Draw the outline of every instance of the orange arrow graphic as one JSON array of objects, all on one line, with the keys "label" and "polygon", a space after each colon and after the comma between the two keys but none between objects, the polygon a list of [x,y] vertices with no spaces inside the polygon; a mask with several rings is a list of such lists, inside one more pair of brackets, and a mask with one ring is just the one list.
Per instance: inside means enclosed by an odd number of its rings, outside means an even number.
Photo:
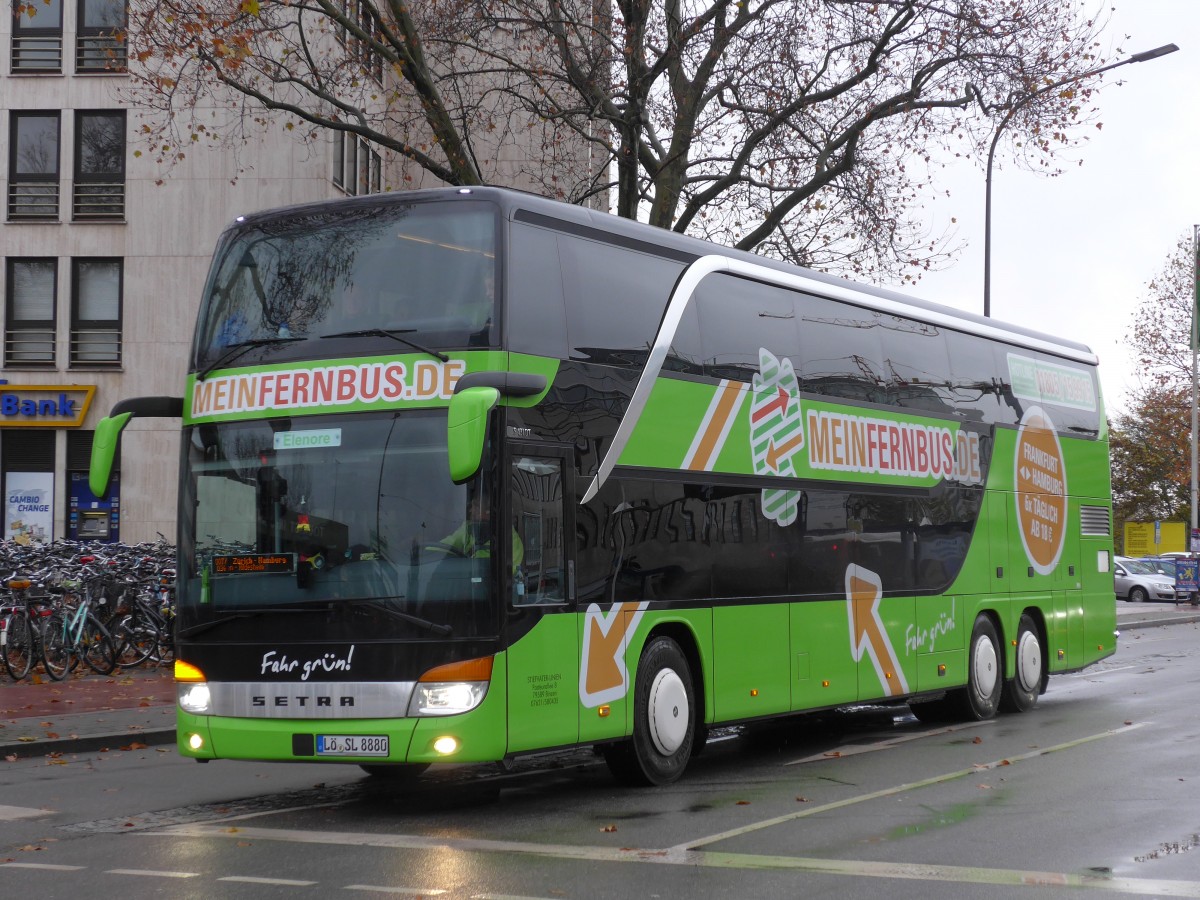
[{"label": "orange arrow graphic", "polygon": [[907,693],[907,685],[901,665],[895,654],[879,614],[879,603],[882,597],[882,586],[880,577],[875,573],[856,565],[849,565],[846,574],[846,592],[851,618],[850,624],[852,656],[857,661],[861,661],[864,652],[868,653],[884,690],[891,695]]},{"label": "orange arrow graphic", "polygon": [[777,447],[773,439],[769,439],[765,459],[768,465],[773,471],[778,472],[780,460],[804,445],[804,436],[802,432]]},{"label": "orange arrow graphic", "polygon": [[634,631],[648,605],[645,601],[638,603],[631,602],[615,603],[606,615],[597,604],[590,605],[586,611],[580,687],[580,696],[584,706],[589,708],[624,697],[628,690],[628,671],[625,664],[625,653],[628,638]]}]

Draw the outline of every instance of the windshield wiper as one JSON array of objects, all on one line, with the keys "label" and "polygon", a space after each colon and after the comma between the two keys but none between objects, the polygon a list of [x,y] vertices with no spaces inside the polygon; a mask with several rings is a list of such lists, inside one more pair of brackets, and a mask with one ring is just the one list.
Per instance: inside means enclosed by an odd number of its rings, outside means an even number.
[{"label": "windshield wiper", "polygon": [[453,628],[448,625],[431,621],[396,609],[386,600],[353,600],[344,602],[348,605],[356,607],[367,607],[380,609],[391,617],[419,627],[428,632],[447,637],[453,633]]},{"label": "windshield wiper", "polygon": [[366,328],[368,329],[354,330],[322,335],[322,338],[362,337],[367,336],[386,337],[406,345],[411,348],[425,353],[444,362],[448,362],[450,357],[440,351],[430,348],[403,336],[405,334],[412,333],[415,329]]},{"label": "windshield wiper", "polygon": [[231,345],[215,360],[198,373],[197,380],[202,381],[212,372],[231,361],[250,348],[293,342],[304,340],[304,337],[270,337],[245,340]]},{"label": "windshield wiper", "polygon": [[177,638],[183,638],[192,637],[234,620],[259,617],[270,614],[287,613],[310,612],[310,610],[300,609],[292,607],[283,607],[281,608],[263,609],[240,612],[231,614],[192,626],[177,632]]}]

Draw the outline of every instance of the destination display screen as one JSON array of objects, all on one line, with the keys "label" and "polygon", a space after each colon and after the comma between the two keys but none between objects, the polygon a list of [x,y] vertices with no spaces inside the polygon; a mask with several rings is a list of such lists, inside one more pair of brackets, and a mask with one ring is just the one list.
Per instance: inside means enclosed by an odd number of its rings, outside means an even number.
[{"label": "destination display screen", "polygon": [[219,575],[246,574],[291,573],[295,570],[295,554],[288,553],[263,554],[259,553],[217,555],[212,558],[213,573]]}]

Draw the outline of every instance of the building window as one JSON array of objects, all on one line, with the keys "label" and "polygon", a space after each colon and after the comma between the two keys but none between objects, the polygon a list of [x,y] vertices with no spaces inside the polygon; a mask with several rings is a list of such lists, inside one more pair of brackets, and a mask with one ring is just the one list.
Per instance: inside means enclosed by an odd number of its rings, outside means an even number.
[{"label": "building window", "polygon": [[341,10],[347,19],[355,23],[370,40],[365,40],[352,33],[345,27],[338,27],[337,36],[347,51],[349,57],[361,66],[362,70],[382,84],[384,60],[371,46],[371,42],[382,42],[383,38],[382,28],[377,17],[378,12],[372,4],[354,0],[341,0]]},{"label": "building window", "polygon": [[339,132],[335,137],[334,150],[333,183],[349,195],[357,195],[382,192],[382,162],[380,154],[364,139],[346,132]]},{"label": "building window", "polygon": [[55,361],[57,270],[56,260],[51,258],[22,259],[9,258],[6,267],[6,324],[4,352],[6,366],[53,366]]},{"label": "building window", "polygon": [[123,265],[120,259],[73,259],[72,264],[72,292],[70,346],[70,363],[71,367],[120,366],[122,355],[122,333],[121,324],[123,281]]},{"label": "building window", "polygon": [[73,219],[78,220],[123,220],[125,207],[125,115],[124,111],[89,112],[81,111],[76,113],[75,146],[75,179],[73,199]]},{"label": "building window", "polygon": [[10,119],[8,216],[9,220],[46,219],[57,219],[59,199],[59,114],[55,112],[13,112]]},{"label": "building window", "polygon": [[11,72],[21,74],[44,73],[58,73],[62,71],[63,38],[62,0],[14,0],[13,7],[14,17],[12,39]]},{"label": "building window", "polygon": [[78,24],[76,40],[76,72],[83,73],[121,72],[126,71],[127,61],[126,32],[127,12],[125,0],[78,0]]}]

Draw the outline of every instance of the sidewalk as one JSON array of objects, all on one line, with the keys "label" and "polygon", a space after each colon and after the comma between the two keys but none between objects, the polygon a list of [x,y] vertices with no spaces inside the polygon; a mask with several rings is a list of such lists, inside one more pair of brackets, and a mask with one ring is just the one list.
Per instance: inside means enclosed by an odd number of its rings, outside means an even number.
[{"label": "sidewalk", "polygon": [[6,759],[61,755],[66,753],[129,749],[175,742],[175,689],[172,666],[157,667],[136,667],[105,676],[79,670],[60,683],[40,675],[40,683],[0,681],[0,762]]},{"label": "sidewalk", "polygon": [[[126,669],[112,676],[79,673],[59,683],[43,678],[40,684],[0,682],[0,760],[106,750],[138,749],[147,746],[175,743],[175,689],[171,667]],[[1200,623],[1200,607],[1117,602],[1118,631],[1124,632],[1158,626]]]}]

